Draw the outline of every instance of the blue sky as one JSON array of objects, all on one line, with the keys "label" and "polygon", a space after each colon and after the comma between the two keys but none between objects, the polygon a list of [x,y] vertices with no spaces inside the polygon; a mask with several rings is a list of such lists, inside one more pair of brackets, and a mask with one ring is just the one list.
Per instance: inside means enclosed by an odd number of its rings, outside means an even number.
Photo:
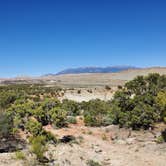
[{"label": "blue sky", "polygon": [[41,75],[47,73],[55,73],[66,68],[82,66],[101,66],[124,65],[129,65],[141,67],[154,66],[166,66],[166,0],[0,0],[0,77],[11,77],[19,75]]}]

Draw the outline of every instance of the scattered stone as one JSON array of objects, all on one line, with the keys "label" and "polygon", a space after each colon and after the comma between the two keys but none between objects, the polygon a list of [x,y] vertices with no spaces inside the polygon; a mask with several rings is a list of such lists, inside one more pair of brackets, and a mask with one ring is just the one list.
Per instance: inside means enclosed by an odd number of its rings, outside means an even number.
[{"label": "scattered stone", "polygon": [[136,138],[128,138],[127,140],[126,138],[126,142],[129,146],[130,145],[134,143],[135,143]]},{"label": "scattered stone", "polygon": [[100,150],[95,150],[96,153],[102,153],[104,151]]},{"label": "scattered stone", "polygon": [[125,145],[126,143],[126,141],[122,140],[116,140],[116,143],[121,145]]}]

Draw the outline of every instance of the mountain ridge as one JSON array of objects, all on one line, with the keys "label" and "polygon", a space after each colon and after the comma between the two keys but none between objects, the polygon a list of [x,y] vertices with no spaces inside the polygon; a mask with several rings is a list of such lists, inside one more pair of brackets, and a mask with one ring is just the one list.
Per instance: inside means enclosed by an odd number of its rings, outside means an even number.
[{"label": "mountain ridge", "polygon": [[100,67],[95,67],[91,66],[93,67],[86,67],[70,68],[66,69],[59,72],[55,74],[50,73],[43,76],[53,76],[67,74],[76,74],[91,73],[114,73],[127,70],[132,69],[140,69],[140,68],[132,66],[116,66]]}]

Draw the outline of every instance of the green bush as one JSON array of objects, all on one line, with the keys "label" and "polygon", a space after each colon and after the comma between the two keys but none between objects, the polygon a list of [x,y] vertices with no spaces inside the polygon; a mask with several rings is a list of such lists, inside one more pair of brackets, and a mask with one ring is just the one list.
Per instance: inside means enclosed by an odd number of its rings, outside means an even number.
[{"label": "green bush", "polygon": [[43,124],[41,125],[46,125],[50,123],[51,123],[51,111],[52,109],[60,106],[60,101],[59,101],[55,99],[47,99],[49,98],[45,99],[44,101],[40,102],[38,106],[34,111],[34,115],[37,120],[41,123]]},{"label": "green bush", "polygon": [[25,158],[26,158],[24,153],[21,151],[16,151],[15,153],[16,159],[21,160],[25,160]]},{"label": "green bush", "polygon": [[42,126],[43,125],[36,120],[32,119],[30,119],[26,124],[26,129],[34,136],[42,135],[43,131]]},{"label": "green bush", "polygon": [[67,122],[71,124],[76,124],[77,122],[76,117],[70,116],[68,117],[67,118]]},{"label": "green bush", "polygon": [[157,138],[156,142],[160,144],[166,142],[166,129],[160,133],[162,134]]},{"label": "green bush", "polygon": [[93,160],[89,160],[88,162],[87,160],[87,165],[90,166],[101,166],[99,163]]},{"label": "green bush", "polygon": [[57,143],[58,141],[56,137],[50,132],[44,131],[43,134],[46,138],[46,141],[49,142]]},{"label": "green bush", "polygon": [[165,142],[165,141],[162,135],[158,137],[156,141],[158,144],[161,144]]},{"label": "green bush", "polygon": [[149,128],[149,127],[160,119],[160,114],[155,108],[153,105],[153,101],[147,97],[143,96],[135,96],[134,98],[130,98],[127,96],[118,96],[116,99],[116,95],[113,101],[112,100],[110,116],[114,124],[118,124],[122,127],[131,127],[134,129],[144,128],[145,129]]},{"label": "green bush", "polygon": [[128,127],[132,127],[133,129],[137,129],[142,128],[147,129],[152,125],[159,120],[159,116],[158,113],[156,113],[154,108],[147,104],[143,103],[138,103],[135,107],[130,114],[132,114],[130,115],[128,120],[130,123]]},{"label": "green bush", "polygon": [[151,74],[145,77],[141,76],[137,77],[133,80],[125,84],[125,87],[116,92],[113,99],[110,104],[111,106],[110,119],[111,117],[113,124],[118,124],[122,127],[132,127],[133,129],[137,129],[142,128],[147,129],[152,126],[156,122],[163,121],[166,116],[166,105],[165,101],[166,95],[165,97],[166,87],[166,76],[161,76],[158,74]]},{"label": "green bush", "polygon": [[131,81],[127,82],[125,85],[125,86],[128,90],[130,93],[138,95],[142,95],[146,92],[147,88],[146,85],[146,81],[144,77],[142,76],[137,76],[136,78]]},{"label": "green bush", "polygon": [[159,109],[161,113],[161,121],[162,119],[165,123],[166,121],[166,91],[160,91],[157,95],[155,99],[157,106],[158,110]]},{"label": "green bush", "polygon": [[15,128],[20,129],[18,128],[24,129],[25,127],[23,120],[19,115],[17,115],[13,117],[13,124]]},{"label": "green bush", "polygon": [[62,105],[62,109],[66,110],[67,111],[67,115],[70,116],[76,116],[80,115],[80,109],[81,111],[80,104],[74,101],[65,99],[64,101],[63,99]]},{"label": "green bush", "polygon": [[45,125],[49,124],[50,121],[50,117],[48,111],[45,110],[40,106],[34,110],[34,114],[33,114],[36,119],[43,125]]},{"label": "green bush", "polygon": [[41,104],[43,110],[47,112],[48,112],[55,107],[60,107],[60,101],[56,99],[54,99],[48,98],[44,100]]},{"label": "green bush", "polygon": [[7,111],[11,114],[10,115],[14,116],[18,116],[22,118],[27,117],[33,114],[33,113],[32,109],[33,110],[35,106],[34,102],[30,101],[26,101],[26,100],[24,101],[20,100],[16,100],[11,107],[9,107]]},{"label": "green bush", "polygon": [[0,137],[3,138],[8,138],[11,134],[12,136],[13,123],[11,117],[10,117],[5,113],[7,112],[0,112]]},{"label": "green bush", "polygon": [[105,126],[110,124],[110,120],[108,114],[110,112],[110,108],[109,104],[103,101],[96,99],[98,100],[92,100],[86,103],[86,105],[84,102],[84,121],[87,126],[103,126],[101,125]]},{"label": "green bush", "polygon": [[37,159],[41,162],[43,161],[45,157],[44,158],[44,153],[45,153],[47,149],[46,146],[46,137],[44,136],[37,136],[35,137],[31,137],[30,139],[31,147],[31,151],[36,155]]},{"label": "green bush", "polygon": [[67,122],[67,112],[61,108],[60,107],[56,107],[51,109],[49,115],[50,113],[51,118],[51,122],[54,126],[59,128],[62,127],[66,126]]},{"label": "green bush", "polygon": [[14,104],[14,102],[17,98],[16,94],[12,92],[6,91],[2,92],[4,91],[1,91],[0,96],[0,107],[1,109],[5,109],[9,107],[13,102]]}]

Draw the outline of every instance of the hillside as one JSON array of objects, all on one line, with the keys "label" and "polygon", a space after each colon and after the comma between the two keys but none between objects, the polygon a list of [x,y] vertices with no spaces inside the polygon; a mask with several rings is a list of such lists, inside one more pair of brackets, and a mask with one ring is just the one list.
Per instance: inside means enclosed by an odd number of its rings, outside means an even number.
[{"label": "hillside", "polygon": [[108,73],[89,73],[73,74],[69,74],[53,75],[51,74],[39,77],[24,77],[10,78],[6,78],[0,79],[0,83],[3,84],[16,84],[25,83],[32,84],[30,83],[38,84],[42,83],[43,84],[47,84],[63,86],[68,87],[92,87],[90,86],[96,87],[100,86],[101,87],[108,85],[114,87],[118,86],[119,85],[124,85],[125,82],[131,80],[135,77],[139,75],[148,75],[149,73],[153,73],[166,74],[166,67],[151,67],[153,68],[134,69],[130,69],[118,72]]},{"label": "hillside", "polygon": [[111,86],[124,85],[125,82],[133,79],[134,78],[139,75],[148,75],[149,73],[153,73],[166,74],[166,67],[152,67],[154,68],[135,69],[131,69],[119,72],[113,73],[93,73],[75,74],[67,74],[52,76],[41,77],[43,81],[44,80],[52,80],[50,81],[55,82],[58,84],[64,85],[67,86],[75,86],[73,87],[80,86],[102,86],[109,85]]}]

